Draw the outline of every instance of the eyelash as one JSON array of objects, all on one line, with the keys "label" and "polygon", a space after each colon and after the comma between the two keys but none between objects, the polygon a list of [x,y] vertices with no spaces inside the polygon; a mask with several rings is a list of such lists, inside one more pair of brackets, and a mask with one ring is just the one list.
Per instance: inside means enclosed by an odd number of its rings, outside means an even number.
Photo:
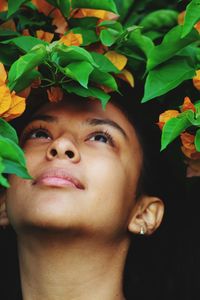
[{"label": "eyelash", "polygon": [[27,130],[26,129],[22,135],[21,140],[22,145],[26,140],[30,138],[31,134],[35,133],[41,130],[42,131],[43,131],[51,137],[51,135],[48,129],[41,125],[37,126],[30,126]]},{"label": "eyelash", "polygon": [[[45,132],[50,138],[51,136],[51,135],[48,129],[41,125],[37,126],[32,126],[27,129],[22,135],[21,140],[21,142],[22,146],[24,142],[28,139],[29,139],[32,134],[37,132],[40,131],[40,130]],[[110,133],[106,130],[101,130],[103,131],[98,131],[92,132],[89,136],[90,139],[96,135],[101,135],[107,138],[108,143],[112,146],[116,145],[115,144],[113,138]]]},{"label": "eyelash", "polygon": [[108,142],[111,146],[114,146],[115,145],[114,142],[113,138],[110,133],[106,130],[105,131],[101,130],[103,131],[96,131],[90,134],[89,138],[90,138],[96,135],[101,135],[107,138]]}]

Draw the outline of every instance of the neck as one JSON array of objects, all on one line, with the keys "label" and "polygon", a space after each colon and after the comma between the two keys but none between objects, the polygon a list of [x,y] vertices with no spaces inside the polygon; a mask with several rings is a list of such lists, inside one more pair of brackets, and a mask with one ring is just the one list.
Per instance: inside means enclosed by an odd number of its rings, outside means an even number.
[{"label": "neck", "polygon": [[23,300],[64,300],[68,299],[72,300],[123,300],[123,273],[124,265],[128,249],[129,243],[128,239],[115,243],[109,243],[97,241],[91,238],[72,237],[66,241],[66,236],[57,234],[53,235],[35,236],[26,235],[18,237],[20,269],[22,288]]}]

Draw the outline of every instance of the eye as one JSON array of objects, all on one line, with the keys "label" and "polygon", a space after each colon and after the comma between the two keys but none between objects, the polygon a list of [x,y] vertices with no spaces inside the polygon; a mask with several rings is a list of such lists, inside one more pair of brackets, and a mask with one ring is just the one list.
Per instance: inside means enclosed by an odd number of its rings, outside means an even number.
[{"label": "eye", "polygon": [[51,139],[49,135],[45,130],[41,129],[37,129],[37,131],[36,129],[34,133],[34,131],[31,133],[29,133],[28,138],[31,139]]},{"label": "eye", "polygon": [[94,133],[93,133],[89,139],[91,141],[95,141],[107,144],[114,145],[112,136],[107,132],[96,132]]},{"label": "eye", "polygon": [[21,140],[22,145],[26,140],[35,139],[51,139],[51,136],[47,129],[41,127],[37,128],[32,127],[28,128],[22,135]]}]

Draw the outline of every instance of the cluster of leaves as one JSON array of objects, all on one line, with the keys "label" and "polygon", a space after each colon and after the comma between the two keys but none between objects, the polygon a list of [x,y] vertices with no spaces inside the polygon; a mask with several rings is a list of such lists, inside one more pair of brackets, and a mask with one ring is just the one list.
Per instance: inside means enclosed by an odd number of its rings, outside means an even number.
[{"label": "cluster of leaves", "polygon": [[[200,6],[198,0],[189,1],[187,6],[184,24],[178,26],[178,17],[180,10],[177,1],[154,3],[150,0],[137,1],[131,0],[124,1],[116,0],[27,0],[9,1],[4,0],[0,11],[0,60],[8,71],[8,78],[7,85],[11,92],[20,93],[37,79],[41,82],[40,86],[48,88],[57,87],[68,93],[74,93],[83,97],[94,97],[100,99],[104,108],[110,97],[108,91],[118,91],[118,78],[126,79],[133,86],[133,75],[144,84],[144,90],[143,103],[164,96],[185,82],[192,79],[200,67],[199,33],[194,27],[200,18]],[[16,162],[12,155],[20,151],[16,140],[6,136],[12,151],[7,155],[11,162],[9,172],[3,160],[1,173],[14,173],[20,176],[28,177],[27,170],[24,174],[24,159],[19,155],[20,159]],[[4,177],[0,177],[0,184],[7,186],[8,184]],[[4,127],[5,135],[10,132],[8,127]],[[193,119],[192,125],[199,126]],[[0,155],[4,160],[4,153]],[[118,12],[122,12],[120,17]]]},{"label": "cluster of leaves", "polygon": [[180,106],[179,110],[168,110],[161,114],[159,118],[159,126],[162,130],[162,150],[164,149],[174,140],[180,135],[181,135],[182,146],[182,150],[186,157],[190,159],[200,159],[200,101],[197,101],[194,105],[189,98],[190,97],[185,97],[183,105]]}]

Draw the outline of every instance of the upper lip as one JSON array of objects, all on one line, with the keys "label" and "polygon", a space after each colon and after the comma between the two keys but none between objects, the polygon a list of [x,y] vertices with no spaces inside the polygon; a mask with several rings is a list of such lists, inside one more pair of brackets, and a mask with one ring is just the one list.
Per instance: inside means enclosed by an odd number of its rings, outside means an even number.
[{"label": "upper lip", "polygon": [[84,189],[84,186],[78,178],[74,176],[68,171],[64,168],[55,168],[55,167],[53,168],[45,169],[44,171],[37,176],[33,183],[33,184],[37,184],[40,181],[45,178],[52,177],[60,178],[68,180],[70,182],[76,186],[76,188],[80,189]]}]

